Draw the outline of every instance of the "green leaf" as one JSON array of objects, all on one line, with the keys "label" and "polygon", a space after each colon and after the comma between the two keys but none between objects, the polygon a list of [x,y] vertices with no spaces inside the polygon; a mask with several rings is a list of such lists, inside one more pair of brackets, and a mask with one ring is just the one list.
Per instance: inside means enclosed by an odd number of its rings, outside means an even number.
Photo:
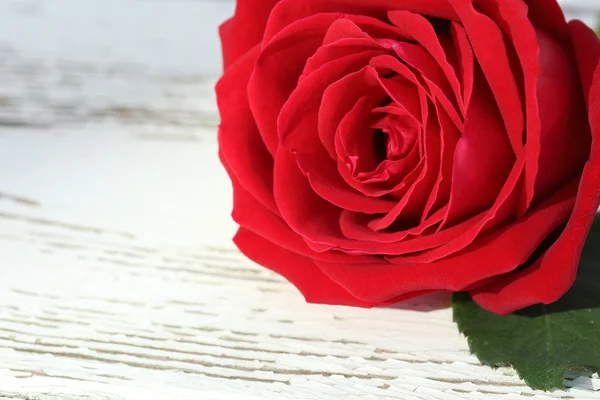
[{"label": "green leaf", "polygon": [[500,316],[483,310],[464,293],[458,293],[453,298],[454,319],[461,333],[467,336],[470,349],[482,363],[494,367],[512,365],[520,376],[532,389],[552,390],[557,388],[564,389],[563,375],[568,371],[600,372],[600,219],[598,215],[588,238],[581,259],[576,282],[572,289],[558,301],[550,305],[537,305],[507,316]]}]

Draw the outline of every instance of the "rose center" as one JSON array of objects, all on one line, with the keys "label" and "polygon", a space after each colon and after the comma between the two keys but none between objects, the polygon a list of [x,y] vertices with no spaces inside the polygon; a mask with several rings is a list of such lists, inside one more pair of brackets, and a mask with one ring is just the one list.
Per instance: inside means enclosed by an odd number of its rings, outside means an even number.
[{"label": "rose center", "polygon": [[413,118],[389,114],[386,114],[372,125],[373,143],[374,154],[377,162],[382,162],[385,160],[399,160],[405,157],[413,148],[419,135],[418,127]]},{"label": "rose center", "polygon": [[373,147],[376,161],[379,163],[383,162],[387,157],[388,152],[387,149],[389,139],[388,132],[386,132],[382,129],[373,129]]}]

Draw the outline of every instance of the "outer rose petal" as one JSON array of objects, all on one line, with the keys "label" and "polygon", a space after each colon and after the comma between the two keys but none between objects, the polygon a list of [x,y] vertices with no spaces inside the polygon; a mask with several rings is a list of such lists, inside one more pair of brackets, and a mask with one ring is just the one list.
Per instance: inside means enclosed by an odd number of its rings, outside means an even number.
[{"label": "outer rose petal", "polygon": [[219,29],[222,45],[224,70],[226,69],[253,47],[261,41],[268,18],[272,9],[281,0],[237,0],[237,4],[235,13],[233,17],[222,24]]},{"label": "outer rose petal", "polygon": [[382,260],[374,258],[372,263],[356,264],[330,263],[317,261],[320,269],[358,298],[368,301],[383,301],[416,291],[431,290],[446,291],[456,291],[463,290],[481,281],[513,270],[527,260],[542,241],[566,220],[573,206],[575,185],[566,187],[536,209],[515,223],[497,232],[480,239],[460,253],[432,263],[407,262],[400,265],[391,265]]},{"label": "outer rose petal", "polygon": [[336,305],[345,305],[361,307],[370,307],[390,304],[387,302],[370,302],[357,299],[336,283],[331,280],[317,268],[314,262],[310,258],[299,255],[282,248],[244,228],[240,228],[235,236],[234,241],[242,253],[255,262],[283,276],[301,291],[307,302],[314,303]]},{"label": "outer rose petal", "polygon": [[[274,213],[278,213],[273,194],[273,159],[267,151],[258,131],[249,108],[246,86],[239,83],[247,81],[250,75],[259,50],[258,45],[227,70],[216,86],[217,101],[221,116],[218,138],[220,151],[222,155],[228,162],[230,169],[237,177],[244,187],[257,199]],[[252,158],[248,158],[248,153],[252,154]]]},{"label": "outer rose petal", "polygon": [[571,34],[571,38],[574,48],[581,79],[583,85],[586,104],[589,104],[589,91],[592,85],[592,81],[600,56],[600,41],[595,32],[581,22],[576,20],[569,23],[569,29]]},{"label": "outer rose petal", "polygon": [[551,37],[538,30],[539,57],[541,68],[537,81],[537,100],[541,126],[539,141],[540,149],[538,160],[538,166],[535,178],[535,195],[533,199],[534,204],[538,203],[562,186],[581,173],[584,164],[589,155],[590,143],[589,123],[580,80],[576,65],[569,52]]},{"label": "outer rose petal", "polygon": [[[538,107],[538,98],[536,90],[538,76],[540,71],[539,48],[534,27],[529,19],[527,6],[520,0],[477,0],[477,4],[500,28],[505,36],[505,40],[509,43],[506,47],[507,54],[511,69],[515,67],[516,71],[506,72],[514,76],[522,95],[525,117],[525,129],[524,136],[526,145],[527,159],[525,170],[525,185],[518,209],[518,215],[522,216],[531,205],[535,192],[535,185],[538,172],[538,160],[540,156],[541,138],[545,135],[540,130],[540,113]],[[521,137],[522,133],[518,131],[517,135]],[[490,82],[491,86],[496,82]]]},{"label": "outer rose petal", "polygon": [[234,197],[234,202],[232,214],[233,220],[242,227],[260,236],[276,245],[299,255],[308,257],[312,259],[334,262],[360,263],[370,261],[370,256],[357,256],[334,251],[317,253],[308,246],[301,236],[295,233],[280,217],[269,210],[248,192],[238,181],[222,151],[219,151],[219,157],[224,167],[231,179]]},{"label": "outer rose petal", "polygon": [[288,225],[279,217],[268,210],[261,204],[237,182],[236,178],[232,175],[231,177],[233,186],[234,198],[234,205],[232,215],[233,218],[240,226],[253,232],[276,245],[299,255],[308,257],[315,260],[351,263],[358,263],[370,261],[370,257],[365,257],[350,255],[339,252],[328,252],[318,253],[309,248],[301,236],[292,231]]},{"label": "outer rose petal", "polygon": [[404,10],[439,18],[458,21],[458,17],[446,0],[380,0],[376,1],[370,0],[281,0],[279,4],[275,7],[266,27],[264,39],[267,42],[280,31],[293,22],[315,14],[324,13],[340,13],[357,15],[374,16],[382,20],[386,19],[387,12],[393,10]]},{"label": "outer rose petal", "polygon": [[568,33],[567,26],[564,15],[560,6],[555,0],[524,0],[528,7],[528,16],[533,25],[554,36],[559,39],[564,39],[568,38]]},{"label": "outer rose petal", "polygon": [[502,315],[538,303],[548,304],[557,300],[571,287],[574,282],[582,249],[600,203],[600,141],[598,136],[600,132],[600,66],[597,66],[590,92],[589,112],[592,135],[591,153],[580,180],[575,207],[564,231],[552,246],[530,267],[517,273],[511,274],[500,280],[472,292],[473,299],[482,307],[492,312]]},{"label": "outer rose petal", "polygon": [[488,16],[479,12],[475,7],[472,0],[448,0],[452,5],[459,16],[472,46],[473,50],[493,93],[503,118],[513,150],[516,155],[523,146],[522,134],[525,120],[523,113],[523,104],[519,94],[518,86],[511,68],[506,47],[504,34],[495,22]]}]

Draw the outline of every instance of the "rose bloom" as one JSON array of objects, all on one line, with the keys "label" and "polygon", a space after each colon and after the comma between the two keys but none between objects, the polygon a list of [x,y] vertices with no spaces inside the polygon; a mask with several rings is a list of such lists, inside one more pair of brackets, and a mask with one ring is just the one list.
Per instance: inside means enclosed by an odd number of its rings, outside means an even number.
[{"label": "rose bloom", "polygon": [[600,42],[594,32],[577,20],[567,24],[556,0],[238,0],[235,15],[220,27],[225,71],[216,88],[221,120],[219,131],[220,157],[232,179],[234,200],[233,218],[240,226],[234,241],[245,256],[289,279],[310,302],[368,307],[385,305],[432,292],[469,291],[476,303],[488,310],[502,315],[533,304],[555,302],[573,285],[582,248],[600,202],[600,159],[600,68]]}]

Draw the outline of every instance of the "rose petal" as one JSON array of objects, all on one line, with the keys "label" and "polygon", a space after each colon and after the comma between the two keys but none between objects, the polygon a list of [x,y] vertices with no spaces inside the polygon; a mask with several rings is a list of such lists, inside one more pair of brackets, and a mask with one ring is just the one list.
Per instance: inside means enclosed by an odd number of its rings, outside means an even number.
[{"label": "rose petal", "polygon": [[582,84],[586,104],[589,104],[589,92],[592,85],[594,74],[600,58],[600,40],[595,32],[580,21],[574,20],[569,23],[568,27],[573,45]]},{"label": "rose petal", "polygon": [[445,213],[444,207],[418,226],[409,228],[396,227],[400,231],[390,232],[375,232],[367,227],[369,219],[356,213],[342,212],[340,219],[340,226],[349,239],[355,236],[364,241],[343,249],[346,253],[356,255],[367,255],[377,251],[387,261],[391,264],[400,264],[421,263],[414,254],[430,251],[451,242],[453,238],[464,233],[483,221],[485,214],[481,214],[466,221],[455,225],[442,231],[436,231],[435,226],[439,224]]},{"label": "rose petal", "polygon": [[437,63],[443,72],[455,96],[454,101],[459,106],[460,110],[464,113],[466,109],[465,105],[462,101],[459,82],[454,70],[447,60],[443,49],[430,22],[423,16],[407,11],[390,11],[388,14],[389,21],[396,26],[407,35],[410,35],[418,43],[425,48]]},{"label": "rose petal", "polygon": [[264,43],[268,42],[280,31],[295,21],[314,15],[324,13],[339,13],[375,17],[384,21],[389,10],[404,10],[440,18],[452,20],[458,20],[457,16],[446,0],[404,0],[400,2],[396,0],[383,0],[375,2],[371,0],[281,0],[279,4],[274,8],[265,30]]},{"label": "rose petal", "polygon": [[561,40],[568,40],[569,33],[563,12],[559,4],[554,0],[524,0],[528,7],[528,15],[529,19],[535,27],[539,28]]},{"label": "rose petal", "polygon": [[400,257],[396,258],[392,257],[388,257],[388,262],[402,264],[408,262],[430,263],[452,255],[464,249],[480,236],[493,231],[504,226],[506,222],[514,218],[518,190],[514,190],[520,186],[522,181],[522,177],[526,155],[524,150],[522,150],[494,204],[487,210],[482,213],[482,217],[469,218],[466,222],[469,229],[464,229],[461,233],[456,235],[451,241],[427,252],[415,255]]},{"label": "rose petal", "polygon": [[[336,163],[332,161],[319,141],[317,135],[319,101],[323,92],[330,83],[356,70],[366,63],[372,55],[370,51],[341,58],[330,62],[301,81],[281,110],[278,121],[278,129],[283,147],[290,150],[295,154],[299,166],[304,175],[308,177],[312,187],[320,196],[339,207],[356,211],[370,213],[388,212],[393,206],[393,202],[381,199],[366,197],[351,187],[345,184],[337,172]],[[370,73],[376,74],[372,67],[366,67],[356,74],[362,75]],[[369,85],[367,81],[363,81],[361,86]],[[376,86],[377,82],[373,80],[372,86]]]},{"label": "rose petal", "polygon": [[[426,91],[414,73],[405,65],[401,63],[394,57],[387,55],[381,55],[370,60],[370,65],[379,71],[389,70],[398,75],[388,78],[378,76],[379,83],[393,101],[394,106],[406,110],[420,123],[421,127],[426,125],[428,118],[428,99],[433,99]],[[380,76],[384,73],[380,71]]]},{"label": "rose petal", "polygon": [[[506,46],[502,32],[490,18],[476,10],[473,5],[471,0],[448,0],[454,8],[460,19],[469,39],[476,57],[490,86],[499,107],[513,150],[516,155],[523,146],[523,138],[524,120],[522,102],[519,94],[518,87],[511,69],[507,53]],[[500,1],[495,3],[501,5]]]},{"label": "rose petal", "polygon": [[390,265],[386,261],[374,259],[370,264],[353,264],[316,262],[320,269],[332,279],[358,298],[367,301],[382,301],[415,291],[430,290],[459,291],[484,279],[511,271],[526,261],[542,241],[568,218],[573,206],[575,184],[560,192],[518,221],[495,233],[480,239],[460,253],[433,263],[414,263],[408,262],[401,265]]},{"label": "rose petal", "polygon": [[568,182],[581,171],[589,153],[590,143],[589,123],[587,119],[585,103],[581,91],[581,84],[575,67],[562,47],[554,38],[538,30],[538,41],[540,49],[540,60],[541,68],[537,86],[539,111],[541,118],[540,154],[538,164],[538,170],[535,183],[535,196],[532,203],[538,202]]},{"label": "rose petal", "polygon": [[474,80],[474,55],[469,40],[463,27],[459,23],[451,22],[451,32],[459,60],[460,71],[461,75],[462,97],[465,104],[468,104],[473,90]]},{"label": "rose petal", "polygon": [[[452,184],[452,175],[456,148],[461,138],[461,132],[451,123],[449,118],[442,108],[436,105],[436,111],[440,126],[441,154],[441,158],[440,167],[436,181],[426,203],[421,219],[422,222],[428,218],[432,212],[438,211],[442,206],[447,205],[450,199]],[[448,207],[444,214],[445,218],[448,214]]]},{"label": "rose petal", "polygon": [[490,207],[496,199],[508,176],[515,161],[515,158],[494,98],[486,84],[480,70],[475,79],[475,90],[471,99],[467,112],[464,132],[457,145],[454,154],[451,189],[448,212],[443,225],[455,223],[478,213]]},{"label": "rose petal", "polygon": [[219,28],[220,36],[222,43],[224,71],[226,69],[254,47],[261,41],[268,18],[273,7],[277,4],[279,0],[238,0],[236,3],[236,9],[233,17],[222,24]]},{"label": "rose petal", "polygon": [[540,72],[539,53],[539,48],[535,31],[529,19],[527,6],[520,0],[507,0],[500,2],[493,0],[481,0],[481,7],[503,30],[514,47],[516,55],[511,57],[510,50],[508,55],[513,59],[514,64],[519,63],[520,71],[514,73],[518,83],[522,85],[524,96],[526,121],[525,132],[525,139],[528,156],[525,168],[525,185],[523,195],[520,200],[518,211],[518,215],[523,215],[531,205],[535,196],[535,188],[539,167],[539,160],[544,132],[541,132],[541,118],[545,118],[538,108],[537,80]]},{"label": "rose petal", "polygon": [[415,182],[411,185],[395,207],[383,217],[373,220],[369,223],[369,227],[374,230],[381,230],[388,227],[397,220],[403,219],[407,220],[420,221],[428,197],[437,179],[441,161],[440,158],[441,147],[440,138],[440,128],[437,121],[430,117],[426,129],[423,134],[424,138],[425,154],[423,158],[425,165]]},{"label": "rose petal", "polygon": [[[323,133],[323,137],[320,142],[317,130],[319,123],[319,118],[321,103],[327,101],[322,112],[327,112],[331,120],[325,121],[334,126],[334,132],[340,117],[344,115],[343,111],[349,109],[364,91],[377,86],[377,81],[372,77],[370,84],[367,75],[377,76],[376,71],[370,67],[365,67],[369,60],[379,51],[366,51],[332,60],[302,80],[291,94],[281,110],[278,120],[278,131],[282,145],[296,153],[305,152],[315,152],[324,148],[321,142],[329,144],[332,139],[328,133]],[[335,108],[326,106],[330,103],[340,99],[339,93],[334,90],[332,91],[335,98],[324,98],[324,93],[337,81],[345,84],[350,78],[357,84],[347,96],[353,102],[345,101],[341,107],[342,115],[336,115],[340,111]]]},{"label": "rose petal", "polygon": [[[348,73],[347,75],[336,80],[332,79],[327,79],[327,83],[331,83],[322,91],[317,92],[322,96],[318,111],[317,129],[318,137],[332,159],[336,160],[338,156],[336,154],[334,137],[339,123],[348,110],[353,107],[357,99],[365,94],[365,87],[363,73],[354,74]],[[363,52],[367,56],[360,59],[367,62],[372,58],[383,52],[381,48]],[[349,59],[344,57],[342,60]]]},{"label": "rose petal", "polygon": [[[336,135],[337,142],[336,151],[339,157],[338,169],[343,169],[342,175],[349,181],[350,185],[359,189],[372,184],[377,187],[392,186],[403,180],[406,174],[418,164],[419,151],[416,142],[420,135],[418,126],[412,125],[410,123],[416,124],[410,116],[405,117],[405,122],[400,128],[400,121],[388,115],[373,125],[368,124],[372,118],[372,100],[364,95],[343,118],[338,127]],[[385,120],[389,121],[390,129],[403,129],[404,132],[391,132],[388,144],[387,159],[380,161],[377,157],[377,151],[375,141],[376,134],[373,130]],[[390,147],[395,141],[403,139],[393,138],[397,136],[412,135],[404,139],[414,141],[407,145],[407,155],[394,159],[397,155]],[[385,212],[389,211],[393,207],[389,207]]]},{"label": "rose petal", "polygon": [[[399,74],[395,77],[387,79],[377,76],[380,85],[392,99],[395,103],[395,107],[410,109],[412,115],[419,115],[426,120],[427,116],[427,97],[416,77],[409,69],[392,56],[382,55],[372,58],[369,64],[379,71],[390,70]],[[422,145],[417,142],[413,152],[409,153],[406,159],[399,162],[385,162],[377,168],[379,172],[379,167],[387,177],[383,176],[379,181],[387,181],[392,173],[406,175],[399,183],[384,187],[370,182],[354,179],[342,157],[338,157],[338,169],[341,175],[347,183],[367,196],[376,197],[391,194],[397,198],[401,198],[420,175],[424,165],[424,159],[417,163],[418,157],[422,155]],[[361,80],[360,73],[349,75],[331,86],[328,90],[336,90],[341,98],[345,92],[359,86],[357,82]],[[330,126],[335,126],[336,119],[328,120],[323,118],[322,122],[329,122],[320,128],[323,133]],[[345,154],[339,136],[335,136],[337,154]],[[417,92],[420,105],[415,104]],[[330,136],[333,134],[328,131],[324,136]],[[407,174],[408,168],[412,168],[411,172]]]},{"label": "rose petal", "polygon": [[307,177],[312,188],[320,197],[334,205],[343,209],[370,214],[383,213],[387,212],[393,208],[395,203],[393,200],[365,196],[348,185],[341,178],[334,167],[325,164],[323,161],[326,156],[325,154],[297,154],[296,159],[299,167],[303,174]]},{"label": "rose petal", "polygon": [[[266,149],[255,124],[248,104],[246,86],[238,84],[248,80],[260,49],[257,45],[253,50],[244,56],[227,70],[216,86],[217,101],[221,116],[221,120],[218,137],[220,150],[230,166],[231,170],[243,185],[260,203],[265,205],[268,209],[277,214],[278,210],[273,197],[273,159]],[[248,152],[252,153],[252,158],[248,157]]]},{"label": "rose petal", "polygon": [[[342,123],[342,118],[348,117],[348,113],[355,105],[356,99],[361,97],[364,92],[375,102],[385,94],[381,89],[381,79],[377,76],[377,72],[371,67],[366,67],[359,71],[351,73],[332,84],[325,90],[319,112],[319,125],[318,130],[322,143],[328,143],[333,140],[335,149],[334,156],[337,160],[339,173],[346,183],[368,197],[379,197],[390,193],[398,189],[398,186],[386,187],[358,179],[356,175],[352,173],[347,159],[348,152],[345,148],[344,142],[338,134],[338,129]],[[381,168],[389,167],[389,169],[384,169],[379,181],[386,181],[391,173],[402,173],[404,167],[409,168],[415,168],[417,154],[415,153],[406,160],[406,165],[400,162],[394,164],[390,163],[384,164]],[[299,162],[303,170],[308,167],[303,155],[299,154]],[[313,163],[313,170],[323,170],[323,162]],[[307,113],[305,109],[297,109],[302,111],[302,119],[306,118]],[[299,146],[305,144],[308,139],[304,141],[298,141]],[[341,131],[351,132],[349,127]],[[356,123],[346,121],[345,125]]]},{"label": "rose petal", "polygon": [[364,39],[368,39],[374,44],[378,43],[373,39],[382,37],[397,40],[408,40],[410,37],[402,33],[402,31],[387,23],[372,17],[361,15],[349,15],[347,14],[333,22],[323,40],[323,45],[331,44],[339,40],[349,38]]},{"label": "rose petal", "polygon": [[305,176],[301,173],[294,155],[284,148],[280,148],[275,156],[274,179],[274,193],[277,204],[283,218],[293,231],[313,243],[328,245],[324,248],[333,248],[335,242],[343,238],[338,224],[341,209],[326,201],[315,193]]},{"label": "rose petal", "polygon": [[[427,97],[423,88],[416,80],[416,77],[407,69],[397,68],[397,70],[403,70],[403,74],[394,76],[387,78],[379,76],[378,79],[380,85],[394,102],[396,107],[406,110],[420,126],[424,126],[426,121],[425,117],[427,114]],[[381,58],[377,57],[372,60],[371,65],[378,65]],[[406,76],[410,76],[409,80]],[[399,67],[397,64],[395,67]]]},{"label": "rose petal", "polygon": [[439,67],[433,58],[420,46],[409,43],[393,43],[389,45],[397,55],[399,59],[411,67],[418,71],[430,92],[432,96],[436,98],[444,108],[450,117],[461,130],[462,128],[462,119],[455,106],[456,102],[452,103],[452,92],[444,73]]},{"label": "rose petal", "polygon": [[340,226],[343,234],[349,239],[364,241],[369,241],[385,243],[393,243],[401,241],[405,239],[409,236],[421,235],[426,230],[439,223],[443,218],[443,212],[439,212],[433,215],[418,226],[394,232],[382,232],[374,231],[368,227],[368,222],[373,218],[371,216],[346,210],[343,210],[340,217]]},{"label": "rose petal", "polygon": [[240,228],[233,240],[243,254],[255,262],[281,275],[294,285],[303,295],[307,302],[320,304],[341,305],[348,305],[358,307],[370,307],[390,304],[386,302],[367,302],[357,299],[340,286],[334,282],[319,270],[311,258],[299,255],[282,248],[244,228]]},{"label": "rose petal", "polygon": [[339,40],[351,38],[362,39],[369,39],[372,43],[371,37],[360,29],[358,26],[348,19],[344,18],[340,18],[332,23],[330,27],[324,37],[323,42],[323,46],[326,46],[330,44],[334,43]]},{"label": "rose petal", "polygon": [[[293,232],[287,224],[277,215],[271,212],[253,197],[249,192],[244,189],[232,174],[232,181],[234,198],[234,202],[232,216],[235,222],[243,228],[247,229],[278,246],[297,254],[318,260],[344,262],[350,263],[357,262],[367,262],[369,258],[346,254],[332,251],[328,252],[317,253],[310,248],[300,236]],[[229,170],[226,160],[223,165]]]},{"label": "rose petal", "polygon": [[406,246],[401,243],[360,242],[346,238],[341,231],[339,223],[342,210],[334,206],[317,195],[310,186],[306,178],[301,173],[293,155],[285,149],[281,148],[276,154],[274,177],[274,188],[275,198],[283,218],[293,231],[304,237],[309,247],[315,251],[322,252],[334,249],[339,249],[356,254],[397,254],[396,246]]},{"label": "rose petal", "polygon": [[[386,161],[402,161],[419,146],[417,144],[420,138],[421,124],[409,113],[400,107],[394,106],[372,108],[369,117],[378,119],[370,126],[373,129],[384,132],[387,136],[387,143],[382,143],[380,148],[385,148]],[[380,116],[381,112],[385,113]]]},{"label": "rose petal", "polygon": [[323,37],[331,24],[340,15],[321,14],[312,17],[296,21],[279,32],[262,50],[248,84],[248,96],[251,109],[264,142],[270,153],[274,156],[278,145],[277,120],[280,110],[296,86],[306,61],[321,45]]},{"label": "rose petal", "polygon": [[539,303],[549,304],[559,299],[572,285],[574,281],[582,249],[600,203],[600,191],[597,186],[600,181],[600,141],[598,137],[600,126],[600,66],[597,66],[590,92],[589,115],[592,132],[592,141],[590,157],[585,166],[580,180],[574,207],[565,229],[553,245],[530,267],[522,271],[508,275],[503,279],[472,293],[474,300],[485,309],[500,314],[507,314],[518,309]]},{"label": "rose petal", "polygon": [[[384,160],[377,165],[374,170],[368,170],[372,165],[362,166],[358,167],[359,172],[353,170],[351,163],[346,161],[350,155],[346,149],[346,145],[342,143],[345,135],[340,132],[336,142],[338,144],[337,151],[342,155],[338,161],[338,171],[351,186],[361,191],[364,195],[377,197],[384,196],[391,193],[394,196],[398,195],[401,190],[412,182],[407,175],[413,174],[418,167],[420,162],[420,150],[421,146],[419,142],[421,134],[419,129],[415,134],[417,135],[417,141],[412,144],[412,148],[405,157],[398,159],[388,159]],[[345,132],[350,136],[352,120],[349,118],[358,118],[354,115],[347,114],[340,125],[340,130]],[[369,136],[362,139],[373,141],[373,132],[369,132]],[[373,142],[368,145],[373,151]],[[365,144],[362,151],[368,147]],[[360,146],[360,144],[354,144],[354,146]],[[372,164],[376,164],[375,159]],[[361,167],[365,169],[360,171]]]},{"label": "rose petal", "polygon": [[372,171],[377,168],[379,162],[376,158],[376,153],[372,129],[369,125],[369,118],[372,107],[372,103],[368,97],[364,96],[357,100],[355,105],[349,110],[338,125],[337,134],[340,138],[342,145],[343,153],[337,155],[347,163],[352,175],[355,177],[364,171]]},{"label": "rose petal", "polygon": [[402,39],[402,36],[398,30],[391,26],[382,22],[369,17],[357,16],[352,15],[334,20],[328,29],[324,37],[322,46],[317,49],[315,53],[307,60],[300,80],[325,64],[339,58],[367,50],[380,50],[383,54],[386,50],[373,38],[368,34],[371,33],[383,34],[387,37],[392,37]]}]

